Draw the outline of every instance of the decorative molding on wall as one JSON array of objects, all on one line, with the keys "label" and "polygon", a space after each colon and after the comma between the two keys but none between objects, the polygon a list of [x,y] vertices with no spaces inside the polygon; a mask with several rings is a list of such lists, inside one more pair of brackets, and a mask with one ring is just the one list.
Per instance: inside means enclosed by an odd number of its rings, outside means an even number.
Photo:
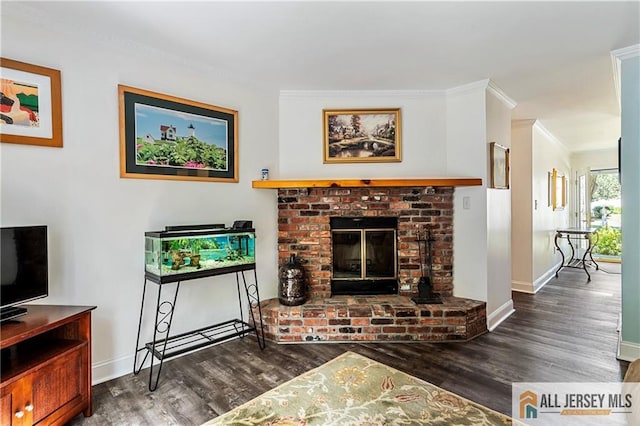
[{"label": "decorative molding on wall", "polygon": [[493,331],[497,327],[510,316],[515,312],[513,305],[513,300],[510,299],[497,309],[493,312],[487,315],[487,326],[489,331]]},{"label": "decorative molding on wall", "polygon": [[466,84],[451,88],[446,90],[446,94],[448,95],[461,93],[479,90],[486,90],[489,84],[490,78]]},{"label": "decorative molding on wall", "polygon": [[535,119],[519,119],[515,120],[512,120],[511,123],[512,128],[520,128],[533,127],[537,120]]},{"label": "decorative molding on wall", "polygon": [[612,75],[613,79],[619,112],[621,109],[621,62],[620,58],[616,56],[613,52],[611,52],[612,71]]},{"label": "decorative molding on wall", "polygon": [[623,60],[630,59],[635,57],[640,56],[640,44],[630,46],[612,51],[610,51],[612,65],[614,83],[619,109],[621,105],[621,61]]},{"label": "decorative molding on wall", "polygon": [[636,44],[627,47],[618,49],[611,51],[611,54],[621,60],[629,59],[640,56],[640,44]]},{"label": "decorative molding on wall", "polygon": [[338,97],[373,98],[380,98],[384,97],[405,99],[412,98],[422,98],[433,95],[444,94],[444,90],[280,90],[280,98],[287,99],[303,98],[307,99],[312,98]]},{"label": "decorative molding on wall", "polygon": [[512,121],[512,128],[521,128],[530,127],[534,128],[540,132],[551,141],[559,146],[563,151],[565,155],[569,156],[571,152],[567,146],[547,129],[538,119],[519,119]]},{"label": "decorative molding on wall", "polygon": [[567,146],[547,129],[539,120],[535,120],[533,127],[542,133],[550,140],[557,144],[564,152],[567,156],[571,153]]},{"label": "decorative molding on wall", "polygon": [[482,80],[451,88],[442,90],[280,90],[280,97],[284,99],[338,97],[343,96],[361,98],[385,97],[406,99],[409,98],[422,98],[433,95],[446,95],[476,90],[487,90],[502,102],[511,110],[518,104],[512,99],[499,87],[490,79]]},{"label": "decorative molding on wall", "polygon": [[491,93],[503,103],[507,108],[512,109],[516,107],[517,103],[512,99],[500,88],[491,80],[488,81],[487,91]]},{"label": "decorative molding on wall", "polygon": [[478,81],[451,88],[446,90],[447,95],[468,92],[478,90],[485,90],[491,93],[507,107],[512,110],[518,103],[512,99],[494,82],[490,78]]}]

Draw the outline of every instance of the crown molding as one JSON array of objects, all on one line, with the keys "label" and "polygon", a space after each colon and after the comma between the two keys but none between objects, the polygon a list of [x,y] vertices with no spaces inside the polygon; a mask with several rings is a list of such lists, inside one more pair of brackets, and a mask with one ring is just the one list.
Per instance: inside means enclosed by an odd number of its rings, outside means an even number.
[{"label": "crown molding", "polygon": [[616,94],[618,109],[619,113],[621,110],[621,60],[611,51],[612,72],[615,94]]},{"label": "crown molding", "polygon": [[618,103],[619,110],[621,110],[621,64],[622,60],[631,59],[640,56],[640,44],[630,46],[611,51],[611,59],[613,72],[612,72],[614,83],[615,91]]},{"label": "crown molding", "polygon": [[636,44],[624,48],[618,49],[611,51],[611,55],[621,60],[629,59],[640,56],[640,44]]},{"label": "crown molding", "polygon": [[513,127],[519,128],[526,127],[533,127],[537,120],[535,119],[515,119],[511,121],[512,128]]},{"label": "crown molding", "polygon": [[345,96],[363,98],[379,98],[383,97],[394,98],[423,98],[429,96],[444,94],[442,90],[280,90],[279,95],[281,99],[310,98],[315,98],[338,97]]},{"label": "crown molding", "polygon": [[516,102],[508,96],[506,94],[503,90],[496,85],[493,81],[489,79],[487,90],[491,93],[504,104],[507,108],[512,109],[517,106],[517,102]]},{"label": "crown molding", "polygon": [[484,79],[478,81],[454,87],[446,90],[446,94],[449,95],[483,90],[487,91],[493,95],[507,107],[512,110],[518,104],[512,99],[490,79]]},{"label": "crown molding", "polygon": [[484,79],[479,81],[469,83],[451,88],[445,91],[447,95],[462,93],[475,91],[482,90],[487,90],[490,80],[491,79]]},{"label": "crown molding", "polygon": [[546,137],[550,140],[558,145],[562,149],[566,152],[564,153],[568,155],[572,152],[566,145],[549,131],[539,120],[535,120],[533,127],[542,133]]}]

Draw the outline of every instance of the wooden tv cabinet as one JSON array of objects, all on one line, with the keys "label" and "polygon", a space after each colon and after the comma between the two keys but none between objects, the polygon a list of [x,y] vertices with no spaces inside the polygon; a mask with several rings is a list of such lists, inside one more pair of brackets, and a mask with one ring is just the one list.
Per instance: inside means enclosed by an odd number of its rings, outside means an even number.
[{"label": "wooden tv cabinet", "polygon": [[27,314],[0,325],[1,374],[0,391],[0,425],[63,425],[82,411],[86,418],[92,414],[91,371],[91,312],[95,306],[22,305],[28,309]]}]

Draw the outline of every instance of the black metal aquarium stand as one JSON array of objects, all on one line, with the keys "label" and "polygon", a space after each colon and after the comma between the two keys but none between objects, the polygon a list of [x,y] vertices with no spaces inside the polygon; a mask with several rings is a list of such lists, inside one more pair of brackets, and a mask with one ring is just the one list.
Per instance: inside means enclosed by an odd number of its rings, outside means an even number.
[{"label": "black metal aquarium stand", "polygon": [[[211,275],[219,275],[235,273],[240,313],[240,317],[177,335],[169,336],[181,281],[169,282],[162,282],[153,275],[145,274],[137,336],[133,374],[138,375],[150,354],[152,355],[149,370],[149,380],[148,387],[150,391],[155,391],[157,387],[164,360],[237,337],[243,337],[251,332],[255,332],[259,348],[264,351],[265,345],[264,328],[262,317],[255,264],[249,264],[230,268],[226,268],[224,272]],[[157,284],[157,297],[155,301],[155,315],[153,333],[153,340],[141,346],[140,341],[144,311],[145,300],[148,282]],[[241,282],[247,299],[249,315],[248,322],[244,320],[241,286]],[[257,316],[253,311],[257,307]],[[154,358],[160,362],[154,364]]]}]

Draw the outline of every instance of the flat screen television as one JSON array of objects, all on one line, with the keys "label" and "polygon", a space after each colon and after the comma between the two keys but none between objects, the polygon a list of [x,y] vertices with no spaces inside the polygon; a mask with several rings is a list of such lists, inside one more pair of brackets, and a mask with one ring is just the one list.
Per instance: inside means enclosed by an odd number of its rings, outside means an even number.
[{"label": "flat screen television", "polygon": [[43,225],[35,226],[5,227],[0,228],[1,237],[0,246],[0,321],[5,321],[27,313],[26,308],[18,306],[23,303],[48,296],[48,258],[47,227]]}]

